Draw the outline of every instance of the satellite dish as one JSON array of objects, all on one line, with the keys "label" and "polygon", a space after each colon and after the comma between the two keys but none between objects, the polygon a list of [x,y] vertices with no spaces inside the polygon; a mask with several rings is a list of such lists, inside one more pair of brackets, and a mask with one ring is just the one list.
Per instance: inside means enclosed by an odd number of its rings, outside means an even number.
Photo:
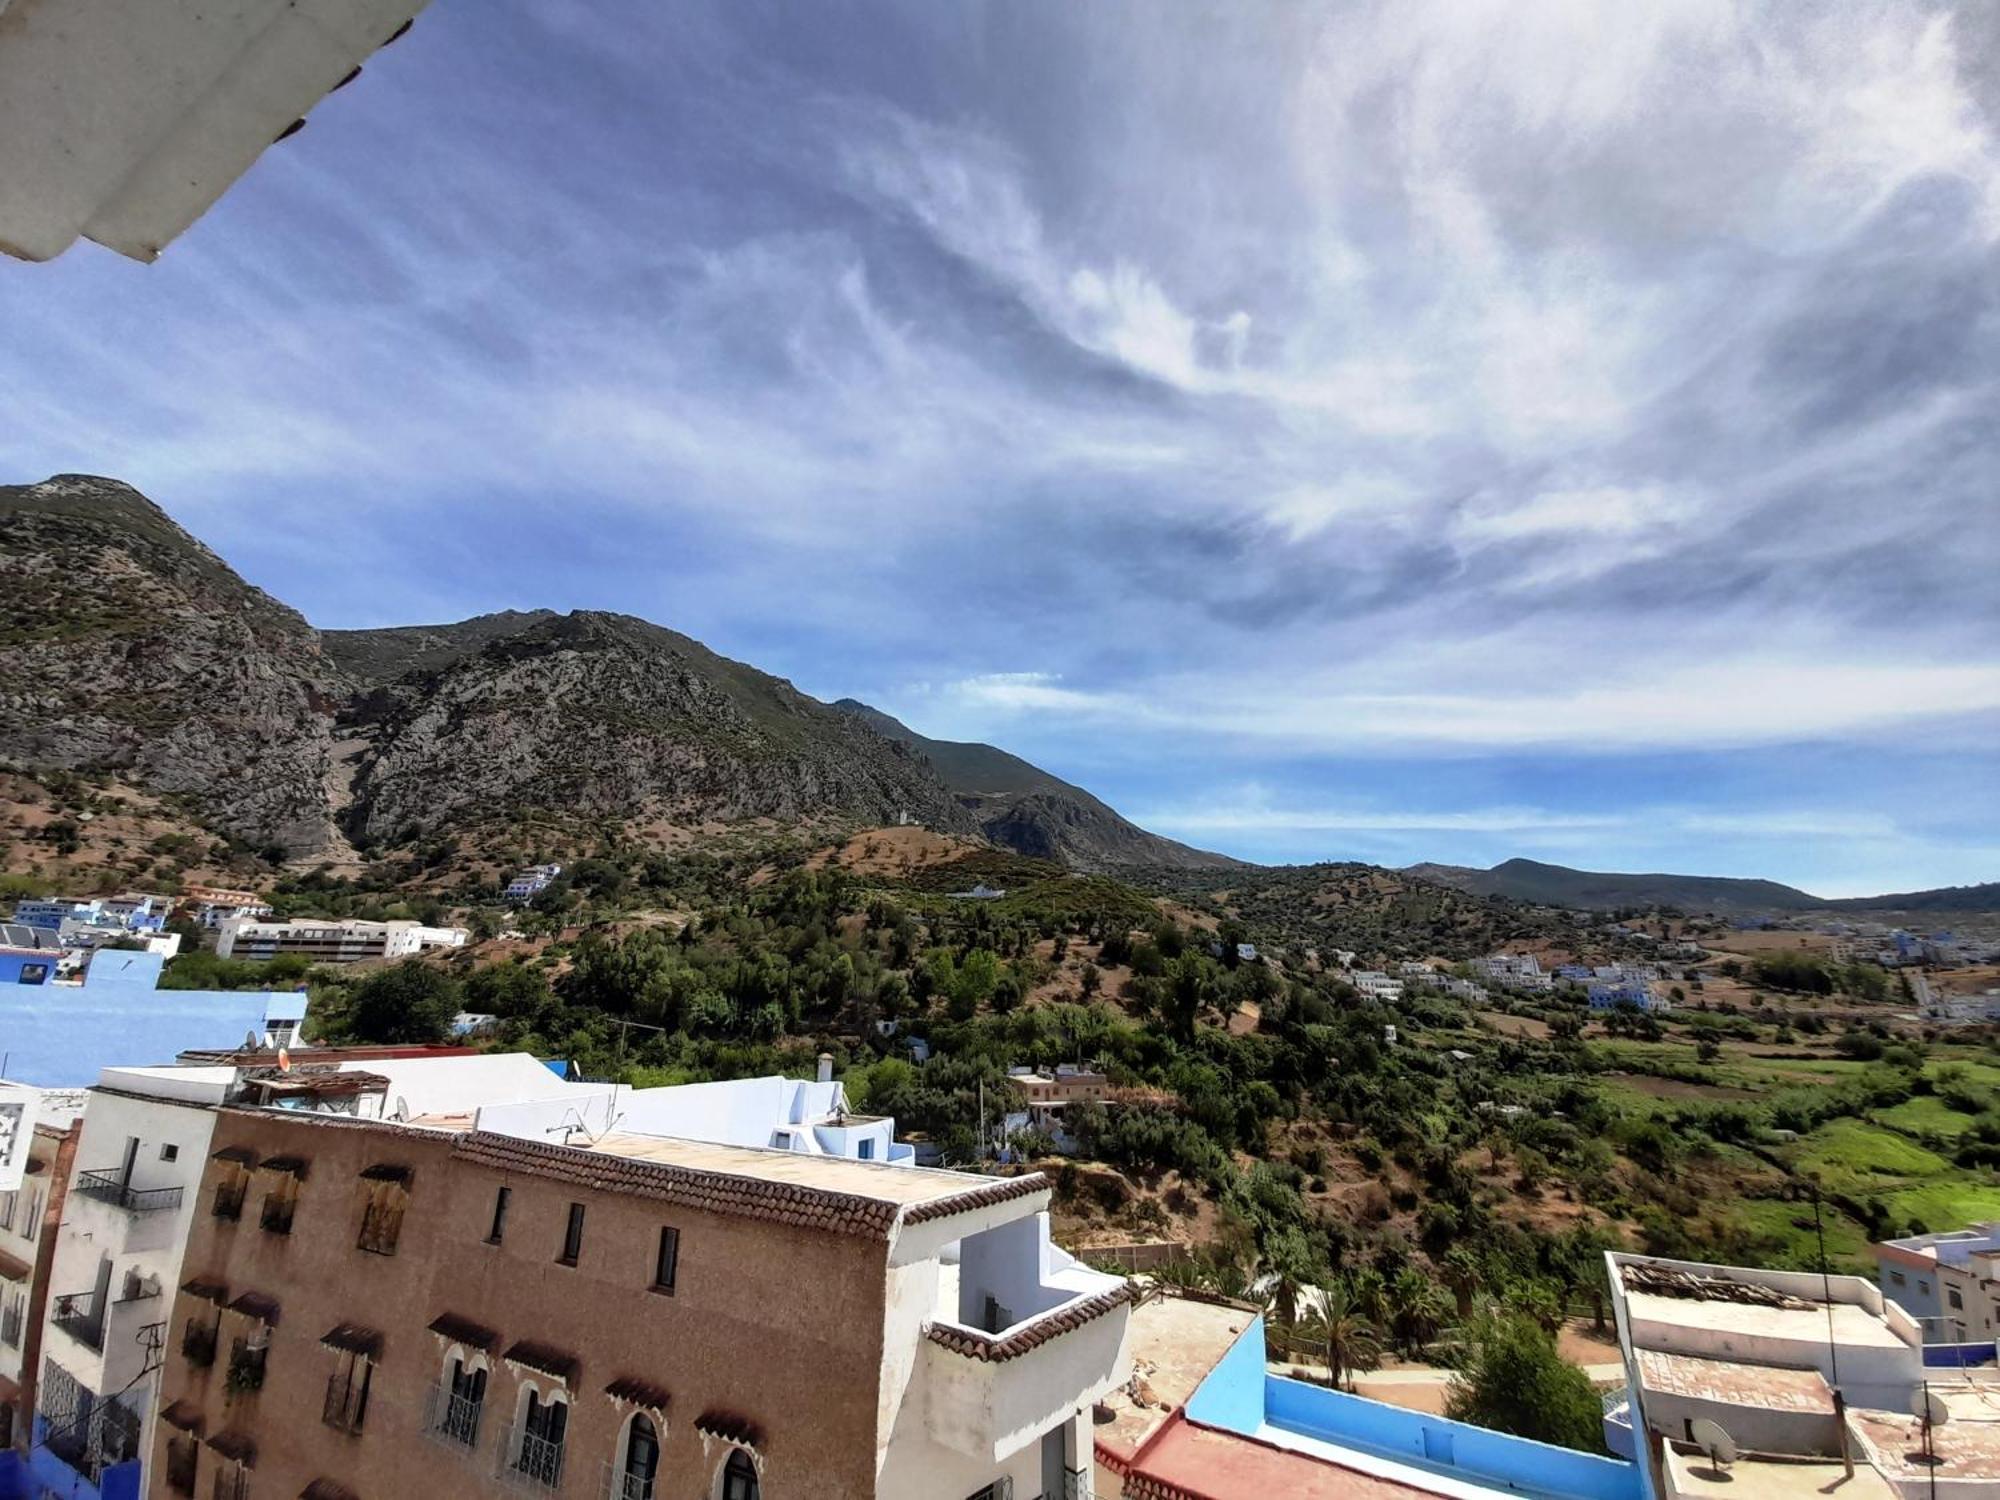
[{"label": "satellite dish", "polygon": [[1708,1455],[1712,1465],[1719,1470],[1734,1463],[1738,1456],[1737,1445],[1728,1432],[1717,1422],[1703,1417],[1692,1422],[1689,1431],[1693,1443]]},{"label": "satellite dish", "polygon": [[1950,1421],[1951,1415],[1949,1407],[1945,1400],[1926,1386],[1915,1393],[1912,1400],[1912,1413],[1929,1427],[1944,1425]]}]

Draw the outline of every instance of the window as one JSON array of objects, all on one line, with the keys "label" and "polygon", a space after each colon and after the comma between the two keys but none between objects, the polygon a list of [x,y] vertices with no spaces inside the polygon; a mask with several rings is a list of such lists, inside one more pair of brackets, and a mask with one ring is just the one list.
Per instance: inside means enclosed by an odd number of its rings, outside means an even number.
[{"label": "window", "polygon": [[624,1458],[612,1500],[654,1500],[660,1452],[657,1430],[648,1416],[642,1412],[633,1414],[627,1436]]},{"label": "window", "polygon": [[874,1156],[874,1142],[872,1138],[862,1136],[857,1143],[857,1153],[860,1160],[872,1160]]},{"label": "window", "polygon": [[514,1466],[518,1473],[537,1484],[550,1489],[558,1488],[561,1482],[567,1419],[567,1402],[556,1396],[544,1401],[539,1392],[530,1389],[522,1425],[519,1448]]},{"label": "window", "polygon": [[582,1240],[585,1211],[585,1204],[572,1202],[569,1206],[562,1252],[558,1259],[561,1264],[574,1266],[578,1262]]},{"label": "window", "polygon": [[733,1449],[724,1467],[721,1500],[759,1500],[759,1482],[754,1463],[742,1449]]},{"label": "window", "polygon": [[338,1353],[334,1370],[329,1379],[323,1409],[323,1421],[328,1425],[350,1433],[360,1433],[365,1416],[372,1373],[372,1362],[364,1353],[343,1350]]},{"label": "window", "polygon": [[469,1367],[463,1358],[453,1358],[447,1382],[438,1388],[428,1429],[434,1434],[467,1447],[476,1446],[488,1373],[484,1368]]},{"label": "window", "polygon": [[[364,1180],[368,1189],[357,1244],[359,1249],[381,1255],[394,1255],[409,1198],[406,1184],[407,1176],[364,1175]],[[401,1169],[371,1168],[369,1172],[378,1174]]]},{"label": "window", "polygon": [[191,1316],[184,1327],[181,1349],[183,1357],[191,1367],[204,1368],[214,1365],[220,1329],[220,1315],[219,1310],[212,1315],[198,1314]]},{"label": "window", "polygon": [[178,1154],[178,1145],[171,1143],[162,1143],[160,1150],[160,1159],[164,1162],[172,1162],[177,1160]]},{"label": "window", "polygon": [[502,1242],[511,1193],[511,1188],[502,1185],[496,1192],[490,1230],[487,1239],[488,1243],[497,1244]]},{"label": "window", "polygon": [[166,1480],[168,1487],[173,1493],[184,1496],[193,1496],[196,1492],[198,1441],[191,1433],[181,1433],[169,1438],[166,1445]]},{"label": "window", "polygon": [[1907,1286],[1907,1279],[1903,1271],[1890,1271],[1890,1279],[1893,1285],[1900,1287]]},{"label": "window", "polygon": [[232,1349],[225,1382],[226,1391],[231,1395],[260,1390],[265,1380],[268,1352],[269,1327],[260,1327],[253,1335],[236,1339]]},{"label": "window", "polygon": [[250,1470],[239,1461],[227,1460],[215,1473],[211,1500],[250,1500]]},{"label": "window", "polygon": [[1954,1310],[1963,1310],[1963,1300],[1960,1292],[1956,1287],[1947,1289],[1947,1295],[1949,1306]]},{"label": "window", "polygon": [[24,985],[39,985],[47,982],[50,966],[46,963],[24,963],[20,968],[17,982]]},{"label": "window", "polygon": [[299,1192],[299,1179],[288,1172],[278,1173],[265,1197],[260,1218],[261,1227],[266,1231],[277,1234],[290,1234],[294,1220]]},{"label": "window", "polygon": [[219,1219],[240,1221],[250,1181],[249,1169],[239,1164],[229,1164],[217,1179],[212,1206],[213,1216]]},{"label": "window", "polygon": [[1925,1281],[1919,1281],[1918,1286],[1918,1290],[1921,1295],[1928,1297],[1931,1293],[1931,1289],[1929,1283]]},{"label": "window", "polygon": [[678,1228],[662,1225],[659,1236],[653,1290],[669,1294],[674,1291],[677,1268],[678,1246]]}]

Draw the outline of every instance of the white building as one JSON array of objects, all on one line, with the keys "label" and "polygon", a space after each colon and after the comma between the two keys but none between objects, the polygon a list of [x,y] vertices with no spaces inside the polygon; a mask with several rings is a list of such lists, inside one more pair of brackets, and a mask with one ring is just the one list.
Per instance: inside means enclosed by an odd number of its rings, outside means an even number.
[{"label": "white building", "polygon": [[[1660,1500],[1728,1496],[1777,1500],[1837,1494],[1847,1500],[1922,1500],[1930,1494],[1976,1500],[2000,1494],[2000,1416],[1985,1393],[1957,1372],[1925,1367],[1919,1329],[1903,1309],[1862,1278],[1689,1263],[1613,1253],[1606,1258],[1628,1385],[1626,1402],[1606,1411],[1606,1442],[1646,1466]],[[1928,1387],[1950,1414],[1928,1434],[1939,1463],[1924,1463],[1921,1425],[1911,1412]],[[1711,1446],[1719,1430],[1731,1449],[1718,1464]]]},{"label": "white building", "polygon": [[527,867],[516,874],[505,888],[504,899],[513,903],[526,903],[531,901],[562,875],[563,867],[559,862]]},{"label": "white building", "polygon": [[1363,997],[1373,1001],[1390,1002],[1402,999],[1404,991],[1403,981],[1380,971],[1354,971],[1347,976],[1348,980]]},{"label": "white building", "polygon": [[221,923],[216,950],[218,957],[263,960],[296,953],[317,962],[340,963],[373,960],[393,960],[433,949],[463,947],[469,935],[463,928],[433,927],[407,920],[381,922],[303,918],[276,923],[237,918]]}]

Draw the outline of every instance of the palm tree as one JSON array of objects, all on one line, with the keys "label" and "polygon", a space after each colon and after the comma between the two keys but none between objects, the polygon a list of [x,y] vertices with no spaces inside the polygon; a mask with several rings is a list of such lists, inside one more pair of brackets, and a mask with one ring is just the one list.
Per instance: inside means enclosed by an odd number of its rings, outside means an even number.
[{"label": "palm tree", "polygon": [[1406,1354],[1412,1354],[1433,1336],[1449,1311],[1445,1293],[1438,1283],[1414,1267],[1407,1267],[1396,1276],[1388,1287],[1388,1300],[1391,1311],[1391,1323],[1397,1342]]},{"label": "palm tree", "polygon": [[1455,1301],[1457,1318],[1462,1323],[1470,1321],[1474,1300],[1484,1280],[1483,1267],[1477,1254],[1464,1244],[1453,1247],[1445,1256],[1441,1268],[1441,1274]]},{"label": "palm tree", "polygon": [[1301,1342],[1321,1350],[1329,1370],[1329,1383],[1338,1388],[1345,1373],[1373,1367],[1381,1357],[1381,1339],[1376,1327],[1360,1315],[1344,1287],[1327,1291],[1324,1307],[1307,1311],[1298,1324],[1297,1335]]}]

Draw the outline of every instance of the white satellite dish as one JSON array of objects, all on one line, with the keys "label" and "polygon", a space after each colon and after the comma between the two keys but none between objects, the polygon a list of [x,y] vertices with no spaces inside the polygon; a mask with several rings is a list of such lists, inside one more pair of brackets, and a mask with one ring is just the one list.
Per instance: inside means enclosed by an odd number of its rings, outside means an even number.
[{"label": "white satellite dish", "polygon": [[1947,1401],[1926,1386],[1917,1391],[1912,1400],[1912,1413],[1928,1427],[1945,1425],[1951,1420],[1951,1413]]},{"label": "white satellite dish", "polygon": [[1689,1431],[1694,1444],[1707,1454],[1713,1467],[1720,1470],[1734,1463],[1738,1456],[1737,1445],[1728,1432],[1717,1422],[1703,1417],[1692,1422]]}]

